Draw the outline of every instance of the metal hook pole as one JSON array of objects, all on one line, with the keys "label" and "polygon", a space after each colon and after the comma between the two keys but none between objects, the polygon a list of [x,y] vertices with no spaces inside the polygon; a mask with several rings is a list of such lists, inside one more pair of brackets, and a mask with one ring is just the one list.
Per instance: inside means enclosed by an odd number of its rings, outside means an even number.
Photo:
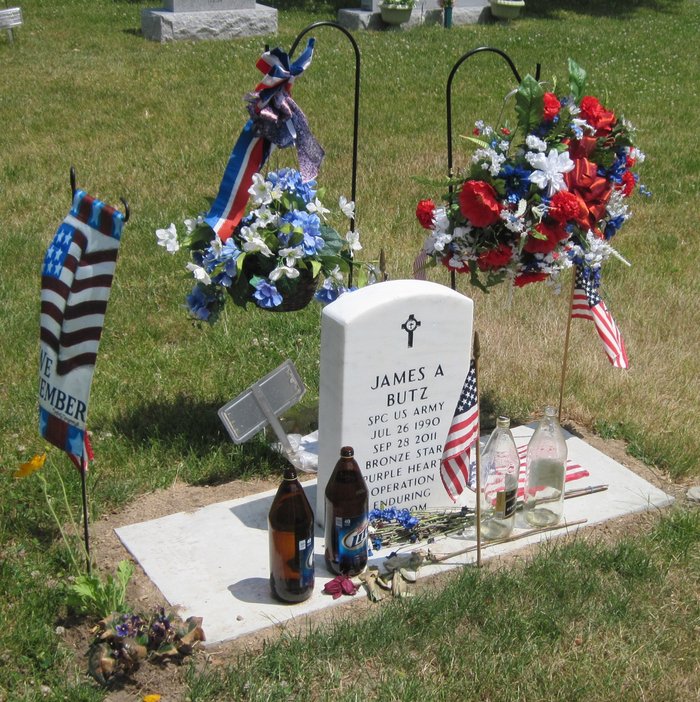
[{"label": "metal hook pole", "polygon": [[130,216],[130,208],[128,203],[127,200],[122,197],[120,199],[124,207],[125,212],[124,215],[124,223],[128,223]]},{"label": "metal hook pole", "polygon": [[[354,50],[355,58],[354,99],[353,116],[353,133],[351,179],[351,200],[356,204],[357,172],[359,129],[359,109],[361,58],[358,44],[350,32],[344,27],[334,21],[319,21],[308,26],[299,33],[292,44],[289,54],[291,58],[303,37],[309,32],[316,28],[326,26],[334,28],[342,32],[350,42]],[[356,208],[350,220],[351,231],[355,231],[355,224],[357,208]],[[351,264],[348,283],[352,287],[352,275],[353,269]]]},{"label": "metal hook pole", "polygon": [[69,175],[71,190],[71,201],[74,197],[76,192],[76,173],[75,168],[72,164],[69,171]]}]

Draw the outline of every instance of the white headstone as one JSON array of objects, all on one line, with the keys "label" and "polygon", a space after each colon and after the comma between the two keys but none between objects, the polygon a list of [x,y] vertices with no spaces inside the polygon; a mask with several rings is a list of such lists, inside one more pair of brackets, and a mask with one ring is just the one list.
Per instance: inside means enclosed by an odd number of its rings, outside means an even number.
[{"label": "white headstone", "polygon": [[472,345],[473,301],[444,286],[427,281],[399,280],[376,284],[342,296],[322,312],[319,418],[319,456],[316,516],[319,523],[324,521],[324,491],[342,446],[351,445],[369,488],[369,509],[391,506],[399,508],[435,508],[453,505],[439,476],[442,450],[469,366]]}]

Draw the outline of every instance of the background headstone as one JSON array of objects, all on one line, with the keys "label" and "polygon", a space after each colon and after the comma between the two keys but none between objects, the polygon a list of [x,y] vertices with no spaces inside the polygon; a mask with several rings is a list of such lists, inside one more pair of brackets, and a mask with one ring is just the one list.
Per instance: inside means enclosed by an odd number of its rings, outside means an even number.
[{"label": "background headstone", "polygon": [[473,301],[444,286],[426,281],[400,280],[376,284],[343,296],[322,311],[319,419],[319,455],[316,518],[320,524],[324,519],[324,490],[343,445],[354,446],[356,459],[368,484],[370,509],[386,506],[401,508],[432,508],[452,505],[440,479],[442,449],[469,366],[472,345]]},{"label": "background headstone", "polygon": [[[359,30],[368,29],[373,30],[386,29],[387,25],[382,21],[380,9],[382,0],[360,0],[360,6],[341,9],[337,11],[337,22],[349,30]],[[492,17],[489,8],[489,0],[454,0],[452,16],[452,22],[454,26],[482,23],[492,21]],[[394,28],[407,29],[423,24],[443,24],[443,12],[438,0],[417,0],[410,18],[406,23]]]},{"label": "background headstone", "polygon": [[160,9],[143,9],[141,16],[142,33],[145,38],[161,42],[184,40],[228,39],[239,37],[259,35],[277,32],[277,9],[256,3],[255,0],[164,0],[164,7]]}]

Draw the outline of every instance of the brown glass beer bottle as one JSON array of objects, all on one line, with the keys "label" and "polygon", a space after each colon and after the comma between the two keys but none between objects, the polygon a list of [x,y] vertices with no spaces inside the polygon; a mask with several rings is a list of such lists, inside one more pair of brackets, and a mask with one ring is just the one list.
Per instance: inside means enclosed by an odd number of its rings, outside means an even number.
[{"label": "brown glass beer bottle", "polygon": [[314,519],[312,510],[293,466],[288,466],[285,470],[283,480],[273,501],[268,518],[270,572],[270,585],[273,596],[285,602],[302,602],[311,596],[314,585]]},{"label": "brown glass beer bottle", "polygon": [[367,563],[368,511],[368,490],[359,466],[354,458],[354,451],[352,447],[346,446],[341,449],[340,457],[325,489],[325,558],[328,569],[335,574],[356,575],[364,569]]}]

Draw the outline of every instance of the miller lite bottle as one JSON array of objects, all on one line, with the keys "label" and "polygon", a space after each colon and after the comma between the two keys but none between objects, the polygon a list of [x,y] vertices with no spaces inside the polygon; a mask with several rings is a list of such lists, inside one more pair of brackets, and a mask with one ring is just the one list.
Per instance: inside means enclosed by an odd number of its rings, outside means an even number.
[{"label": "miller lite bottle", "polygon": [[333,573],[354,576],[363,571],[367,564],[368,550],[368,490],[359,466],[354,458],[354,451],[352,447],[346,446],[341,449],[340,457],[325,489],[325,558],[328,569]]},{"label": "miller lite bottle", "polygon": [[270,572],[270,584],[273,597],[286,602],[302,602],[311,596],[314,585],[314,519],[312,510],[301,485],[298,480],[294,467],[287,465],[282,482],[273,501],[268,517]]}]

